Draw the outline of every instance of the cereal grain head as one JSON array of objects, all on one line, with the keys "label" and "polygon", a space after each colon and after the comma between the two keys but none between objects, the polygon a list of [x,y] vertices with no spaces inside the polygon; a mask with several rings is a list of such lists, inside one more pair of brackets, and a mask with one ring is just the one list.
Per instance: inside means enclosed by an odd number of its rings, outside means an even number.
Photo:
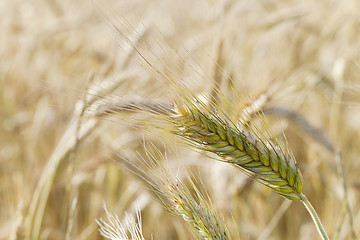
[{"label": "cereal grain head", "polygon": [[245,127],[241,129],[225,116],[221,116],[215,111],[213,106],[211,111],[198,98],[195,103],[189,101],[185,101],[181,104],[175,105],[175,114],[170,115],[169,119],[173,125],[172,133],[186,140],[186,142],[194,146],[198,149],[213,153],[220,157],[220,160],[231,164],[237,167],[252,178],[267,186],[277,193],[291,200],[300,200],[303,182],[301,173],[293,156],[281,149],[279,145],[261,137],[250,129],[248,131]]}]

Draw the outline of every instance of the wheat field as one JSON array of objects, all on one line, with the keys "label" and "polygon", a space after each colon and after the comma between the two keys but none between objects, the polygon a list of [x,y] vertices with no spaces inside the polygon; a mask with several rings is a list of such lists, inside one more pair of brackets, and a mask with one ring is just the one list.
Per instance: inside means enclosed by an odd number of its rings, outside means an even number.
[{"label": "wheat field", "polygon": [[[2,0],[0,7],[0,239],[106,239],[106,224],[115,214],[125,230],[122,239],[320,239],[310,216],[299,200],[292,201],[281,196],[230,164],[212,159],[216,157],[172,135],[161,117],[156,116],[173,110],[174,103],[185,96],[205,97],[220,109],[213,111],[215,117],[219,111],[231,114],[232,122],[241,119],[243,125],[265,132],[266,138],[276,138],[279,145],[290,150],[302,175],[302,191],[314,206],[330,239],[359,239],[360,232],[360,0],[333,1],[329,0],[305,1],[278,0],[226,1],[204,0],[191,1],[151,0],[64,1],[44,0]],[[186,86],[186,94],[180,91],[178,86]]]}]

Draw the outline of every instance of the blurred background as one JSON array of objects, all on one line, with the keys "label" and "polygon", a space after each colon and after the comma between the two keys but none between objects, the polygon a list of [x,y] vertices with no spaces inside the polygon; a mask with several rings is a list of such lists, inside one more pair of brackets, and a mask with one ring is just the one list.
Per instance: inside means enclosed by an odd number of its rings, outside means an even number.
[{"label": "blurred background", "polygon": [[360,2],[356,0],[334,1],[330,0],[304,1],[281,0],[227,1],[205,0],[190,1],[150,0],[63,1],[43,0],[2,0],[0,5],[0,239],[101,239],[95,219],[105,216],[104,203],[109,211],[123,219],[125,212],[133,216],[137,207],[141,213],[144,238],[150,239],[197,239],[186,222],[166,210],[142,179],[112,160],[116,153],[133,161],[146,157],[147,148],[152,149],[177,173],[193,168],[211,197],[212,205],[223,217],[234,239],[319,239],[310,217],[301,203],[288,201],[249,179],[234,167],[209,159],[166,137],[161,138],[149,127],[141,127],[124,113],[119,116],[103,116],[100,110],[120,102],[125,103],[145,98],[157,103],[172,102],[171,85],[164,75],[173,81],[188,84],[194,93],[211,94],[214,87],[241,109],[256,102],[261,108],[272,127],[275,136],[286,140],[296,159],[304,177],[304,192],[315,207],[331,239],[358,239],[360,228],[360,181],[358,177],[360,171]]}]

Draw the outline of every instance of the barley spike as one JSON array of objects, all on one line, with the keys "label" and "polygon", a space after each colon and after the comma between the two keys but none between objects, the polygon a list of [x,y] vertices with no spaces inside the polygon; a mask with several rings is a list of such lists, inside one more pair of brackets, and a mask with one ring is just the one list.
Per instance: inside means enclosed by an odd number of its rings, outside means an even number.
[{"label": "barley spike", "polygon": [[302,182],[302,176],[294,158],[290,155],[283,152],[279,146],[265,139],[259,138],[250,131],[243,129],[241,130],[229,121],[225,121],[217,114],[213,111],[207,110],[205,106],[198,101],[196,105],[192,102],[188,101],[183,104],[175,105],[175,114],[171,114],[170,120],[175,126],[171,131],[176,135],[185,139],[200,149],[216,154],[225,162],[232,164],[240,169],[254,179],[260,182],[286,198],[293,200],[301,200]]}]

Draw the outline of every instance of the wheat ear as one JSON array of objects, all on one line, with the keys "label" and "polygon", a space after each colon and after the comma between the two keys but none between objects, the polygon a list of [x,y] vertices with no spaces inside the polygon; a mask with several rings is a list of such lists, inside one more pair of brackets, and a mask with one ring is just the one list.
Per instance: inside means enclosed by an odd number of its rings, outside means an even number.
[{"label": "wheat ear", "polygon": [[224,161],[233,165],[239,168],[247,174],[286,198],[293,200],[301,200],[302,180],[302,176],[298,167],[293,157],[289,154],[285,154],[278,145],[254,136],[248,131],[244,129],[240,130],[236,125],[223,119],[212,111],[208,111],[204,108],[201,109],[194,104],[190,103],[176,106],[176,115],[171,117],[172,121],[175,125],[175,129],[171,132],[181,137],[196,145],[196,147],[216,154]]},{"label": "wheat ear", "polygon": [[229,163],[237,167],[248,175],[271,189],[277,193],[291,200],[301,200],[310,214],[322,239],[329,239],[314,209],[306,197],[302,192],[303,181],[301,173],[294,158],[290,153],[286,153],[276,143],[272,143],[257,134],[251,130],[240,129],[229,119],[221,116],[216,112],[216,106],[211,106],[211,110],[197,98],[195,101],[186,100],[183,104],[175,104],[175,114],[170,114],[169,120],[173,125],[172,133],[183,138],[198,149],[213,153],[219,156],[222,161]]},{"label": "wheat ear", "polygon": [[[189,223],[199,236],[202,239],[210,240],[214,239],[222,240],[226,240],[230,238],[227,228],[224,223],[224,220],[214,212],[211,206],[202,195],[197,188],[190,178],[187,179],[190,180],[191,186],[189,189],[184,183],[177,179],[175,183],[171,183],[171,179],[165,179],[164,182],[163,192],[171,202],[169,209],[173,211],[177,215],[181,216],[185,221]],[[195,197],[189,192],[192,190],[195,192]]]},{"label": "wheat ear", "polygon": [[167,167],[161,163],[166,157],[156,148],[157,154],[156,156],[145,147],[146,157],[138,155],[141,162],[136,163],[121,155],[117,155],[114,160],[129,171],[133,173],[137,176],[149,186],[157,196],[159,201],[172,213],[180,217],[192,228],[197,239],[215,240],[227,240],[231,238],[223,217],[216,212],[207,194],[202,194],[197,186],[197,182],[192,174],[186,174],[182,179],[173,176]]}]

